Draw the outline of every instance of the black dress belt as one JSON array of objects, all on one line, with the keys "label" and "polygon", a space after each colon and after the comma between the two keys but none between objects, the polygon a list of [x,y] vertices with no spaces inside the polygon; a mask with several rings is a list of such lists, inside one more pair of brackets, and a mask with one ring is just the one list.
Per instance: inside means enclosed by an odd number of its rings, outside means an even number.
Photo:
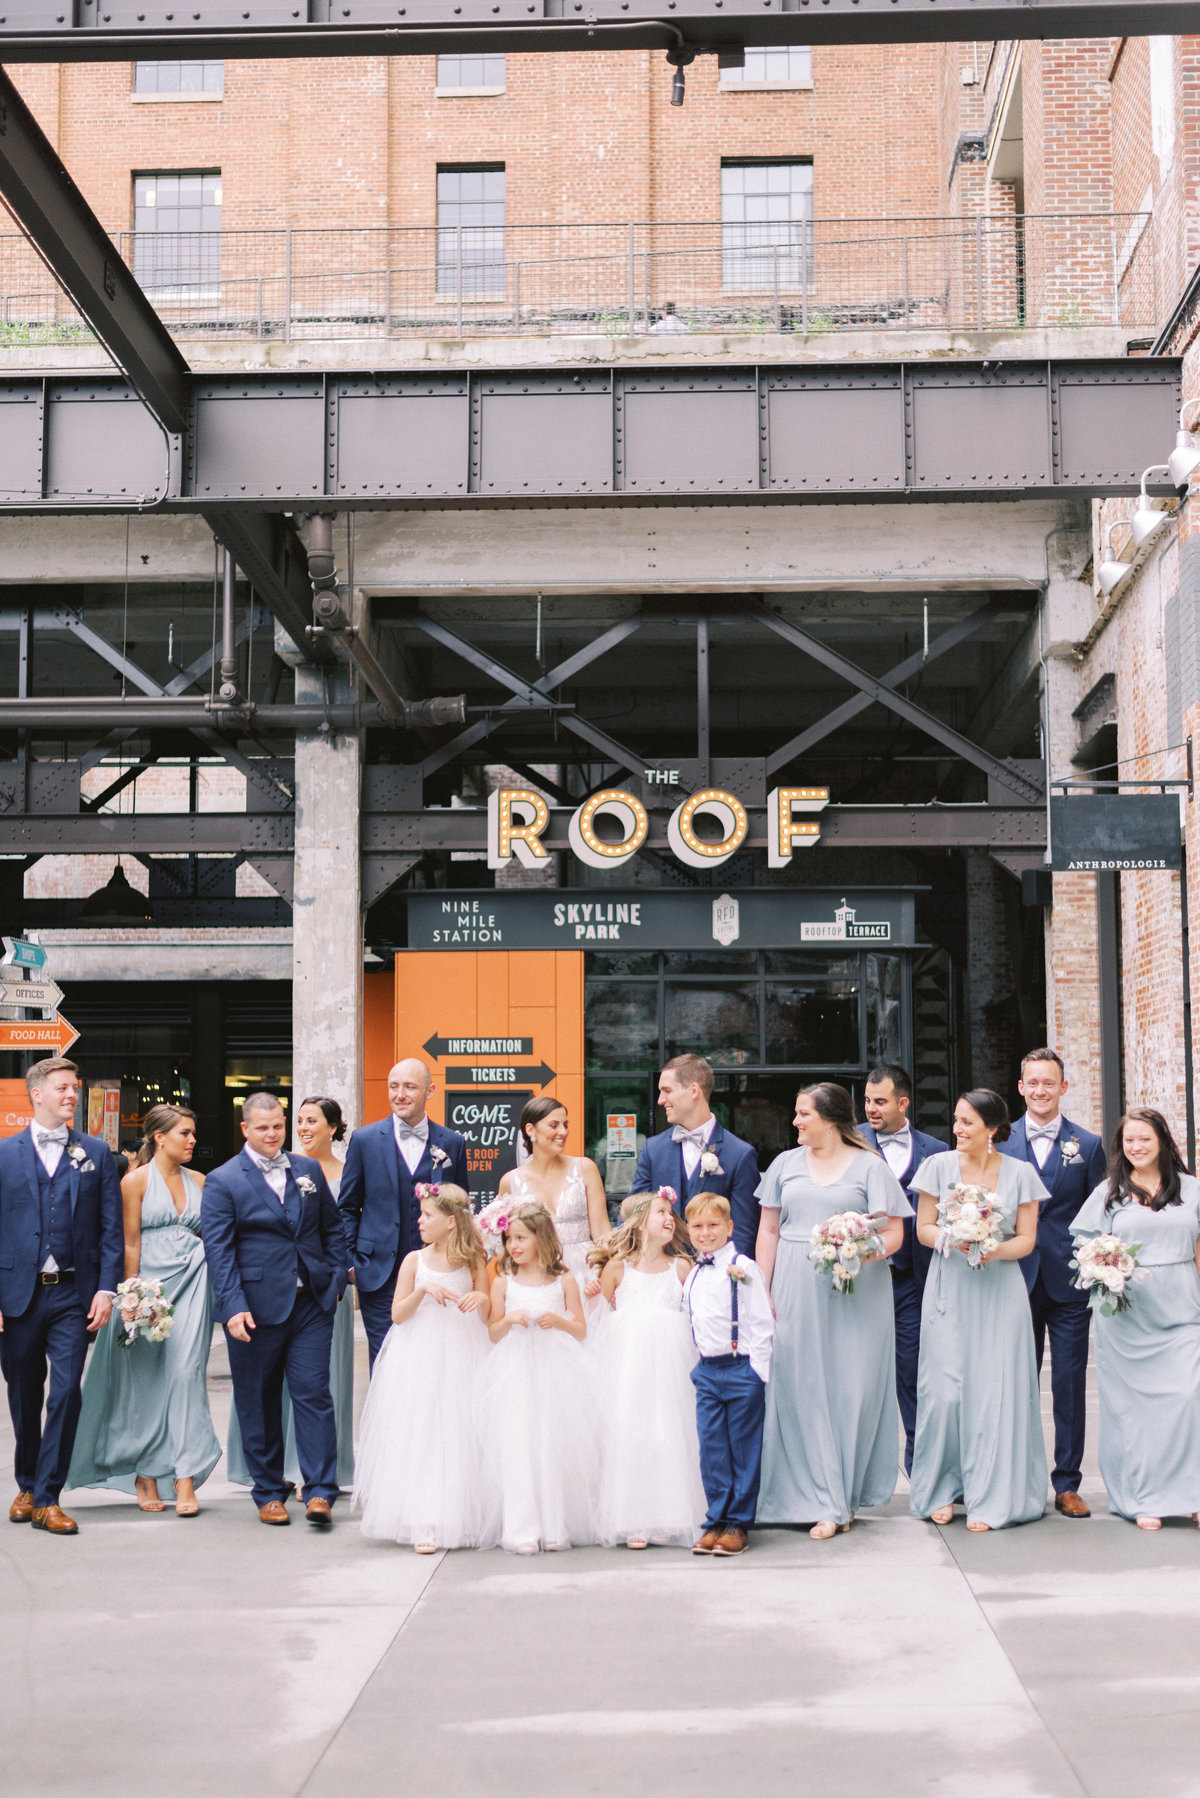
[{"label": "black dress belt", "polygon": [[75,1270],[60,1270],[52,1272],[40,1272],[38,1276],[38,1284],[44,1286],[53,1286],[64,1283],[74,1282],[76,1277]]}]

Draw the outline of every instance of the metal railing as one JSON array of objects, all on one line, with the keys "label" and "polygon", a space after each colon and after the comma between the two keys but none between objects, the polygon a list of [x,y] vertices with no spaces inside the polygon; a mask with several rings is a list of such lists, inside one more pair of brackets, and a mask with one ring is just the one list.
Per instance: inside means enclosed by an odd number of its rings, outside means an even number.
[{"label": "metal railing", "polygon": [[[111,233],[121,256],[144,278],[150,298],[171,332],[181,338],[246,337],[287,341],[379,336],[453,338],[558,333],[581,335],[823,333],[920,329],[979,331],[1042,326],[1156,328],[1158,312],[1153,214],[990,215],[962,219],[828,220],[772,224],[584,224],[471,227],[360,227],[207,233]],[[0,344],[88,342],[89,332],[23,237],[0,235]]]}]

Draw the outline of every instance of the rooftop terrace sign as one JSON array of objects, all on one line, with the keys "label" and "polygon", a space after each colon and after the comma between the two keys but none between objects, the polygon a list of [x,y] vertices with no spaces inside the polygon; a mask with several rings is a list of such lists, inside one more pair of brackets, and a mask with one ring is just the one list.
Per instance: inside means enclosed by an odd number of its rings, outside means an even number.
[{"label": "rooftop terrace sign", "polygon": [[906,947],[915,943],[914,895],[901,889],[778,890],[739,887],[734,895],[707,890],[578,891],[415,893],[408,898],[408,948],[413,949],[711,949],[733,945],[736,949]]},{"label": "rooftop terrace sign", "polygon": [[1050,804],[1050,833],[1053,871],[1059,872],[1109,872],[1175,870],[1181,866],[1180,806],[1176,796],[1138,793],[1052,797]]}]

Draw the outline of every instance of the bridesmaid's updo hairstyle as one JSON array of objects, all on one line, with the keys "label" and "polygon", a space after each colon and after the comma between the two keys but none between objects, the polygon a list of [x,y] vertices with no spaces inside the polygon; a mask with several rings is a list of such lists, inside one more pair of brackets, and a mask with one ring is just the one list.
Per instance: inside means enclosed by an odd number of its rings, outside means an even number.
[{"label": "bridesmaid's updo hairstyle", "polygon": [[531,1128],[557,1110],[567,1111],[564,1102],[548,1094],[542,1094],[529,1100],[521,1112],[519,1122],[519,1135],[527,1152],[531,1153],[533,1146]]},{"label": "bridesmaid's updo hairstyle", "polygon": [[513,1212],[508,1225],[502,1233],[502,1247],[498,1260],[499,1270],[506,1275],[512,1275],[517,1270],[508,1253],[508,1234],[512,1224],[519,1221],[534,1237],[540,1268],[551,1279],[566,1272],[560,1242],[552,1215],[543,1205],[532,1203],[520,1206]]},{"label": "bridesmaid's updo hairstyle", "polygon": [[302,1099],[300,1109],[307,1105],[315,1106],[320,1110],[331,1131],[333,1142],[342,1142],[346,1135],[346,1125],[339,1102],[329,1097],[312,1096]]},{"label": "bridesmaid's updo hairstyle", "polygon": [[1011,1133],[1011,1121],[1007,1106],[1001,1095],[991,1089],[979,1088],[959,1095],[960,1099],[974,1110],[991,1134],[994,1142],[1007,1141]]},{"label": "bridesmaid's updo hairstyle", "polygon": [[[1105,1210],[1135,1201],[1156,1212],[1166,1207],[1182,1203],[1180,1176],[1188,1170],[1164,1116],[1154,1108],[1141,1107],[1128,1110],[1121,1118],[1113,1135],[1107,1173],[1108,1188]],[[1134,1184],[1134,1171],[1124,1152],[1123,1133],[1128,1122],[1141,1122],[1154,1131],[1158,1141],[1158,1167],[1161,1183],[1158,1193],[1151,1197]]]},{"label": "bridesmaid's updo hairstyle", "polygon": [[195,1125],[197,1116],[191,1109],[169,1103],[161,1103],[153,1107],[147,1112],[142,1125],[143,1134],[133,1159],[132,1165],[138,1167],[146,1165],[152,1160],[157,1148],[156,1136],[168,1134],[181,1120],[188,1119]]},{"label": "bridesmaid's updo hairstyle", "polygon": [[807,1097],[821,1119],[836,1129],[845,1146],[867,1151],[868,1145],[858,1130],[852,1094],[840,1085],[828,1080],[800,1089],[800,1096]]}]

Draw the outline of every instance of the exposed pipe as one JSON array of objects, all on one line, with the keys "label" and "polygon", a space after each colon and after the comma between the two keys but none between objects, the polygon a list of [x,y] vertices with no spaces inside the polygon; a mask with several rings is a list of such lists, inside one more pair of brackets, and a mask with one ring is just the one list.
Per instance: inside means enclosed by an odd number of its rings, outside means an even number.
[{"label": "exposed pipe", "polygon": [[227,705],[236,705],[242,697],[239,689],[236,644],[235,604],[236,594],[236,565],[230,549],[225,548],[223,555],[222,630],[219,699]]},{"label": "exposed pipe", "polygon": [[378,702],[335,704],[229,704],[184,698],[140,699],[0,699],[0,731],[19,729],[103,731],[120,728],[197,730],[229,727],[253,731],[316,729],[354,730],[379,726],[417,730],[466,723],[465,695],[455,695],[412,701],[401,700],[398,713]]},{"label": "exposed pipe", "polygon": [[335,643],[362,678],[385,712],[397,722],[402,721],[411,705],[397,689],[344,609],[339,592],[333,543],[333,514],[319,513],[309,517],[308,564],[313,590],[313,614],[315,622],[310,634],[317,639],[326,637]]}]

